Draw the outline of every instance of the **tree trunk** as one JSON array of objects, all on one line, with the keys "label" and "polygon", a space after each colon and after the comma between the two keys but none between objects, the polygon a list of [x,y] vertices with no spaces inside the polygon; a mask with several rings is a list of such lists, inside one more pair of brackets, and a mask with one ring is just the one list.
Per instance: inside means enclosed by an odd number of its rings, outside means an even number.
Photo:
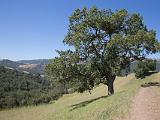
[{"label": "tree trunk", "polygon": [[110,95],[114,94],[114,88],[113,84],[114,80],[109,80],[108,83],[108,95]]},{"label": "tree trunk", "polygon": [[116,77],[116,75],[108,74],[108,76],[106,76],[107,83],[108,89],[108,95],[113,95],[114,93],[114,81]]}]

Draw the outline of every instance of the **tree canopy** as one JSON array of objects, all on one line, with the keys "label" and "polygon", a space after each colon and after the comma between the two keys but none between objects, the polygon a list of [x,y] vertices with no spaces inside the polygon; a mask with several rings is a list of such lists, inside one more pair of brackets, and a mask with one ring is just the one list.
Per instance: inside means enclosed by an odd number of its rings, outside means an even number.
[{"label": "tree canopy", "polygon": [[117,75],[120,75],[122,69],[127,68],[130,64],[132,62],[136,60],[141,60],[145,59],[146,55],[158,52],[160,47],[158,40],[156,38],[156,32],[153,30],[149,30],[144,23],[141,15],[136,13],[130,14],[124,9],[113,11],[105,9],[97,9],[95,6],[89,9],[85,8],[81,9],[76,9],[73,13],[69,18],[69,25],[68,32],[63,42],[67,45],[72,46],[75,50],[60,51],[56,51],[59,53],[59,57],[57,57],[50,62],[46,67],[46,76],[50,79],[59,81],[65,83],[65,82],[74,81],[74,84],[81,83],[77,85],[78,90],[81,92],[87,89],[91,90],[96,84],[102,83],[108,86],[108,94],[110,95],[114,93],[113,83]]}]

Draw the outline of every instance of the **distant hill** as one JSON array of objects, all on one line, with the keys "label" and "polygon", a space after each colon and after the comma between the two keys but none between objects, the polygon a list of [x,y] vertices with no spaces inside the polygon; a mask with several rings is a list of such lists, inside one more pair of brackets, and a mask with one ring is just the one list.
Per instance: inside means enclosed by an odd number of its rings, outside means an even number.
[{"label": "distant hill", "polygon": [[45,65],[49,63],[49,59],[38,59],[34,60],[24,60],[18,61],[16,62],[21,64],[23,65],[19,66],[19,69],[25,70],[29,72],[34,73],[44,74],[44,69]]},{"label": "distant hill", "polygon": [[13,61],[6,59],[2,59],[4,60],[0,60],[0,65],[5,66],[5,67],[15,69],[21,71],[26,71],[30,73],[35,74],[39,73],[40,74],[44,74],[44,69],[45,65],[49,63],[49,59],[43,59],[31,60],[27,60]]},{"label": "distant hill", "polygon": [[49,60],[50,59],[36,59],[34,60],[23,60],[17,61],[17,63],[26,64],[40,64],[45,65],[43,64],[48,64]]},{"label": "distant hill", "polygon": [[1,61],[0,59],[0,65],[7,67],[14,68],[14,69],[18,68],[19,65],[22,65],[22,63],[20,63],[6,59],[2,59]]}]

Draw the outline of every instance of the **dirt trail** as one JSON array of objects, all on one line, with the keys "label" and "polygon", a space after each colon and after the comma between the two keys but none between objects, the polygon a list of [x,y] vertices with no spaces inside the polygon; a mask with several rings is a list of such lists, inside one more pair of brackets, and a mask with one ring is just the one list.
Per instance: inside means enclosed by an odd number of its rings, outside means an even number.
[{"label": "dirt trail", "polygon": [[137,96],[135,97],[130,115],[129,119],[126,120],[160,120],[160,92],[159,94],[160,90],[160,87],[156,86],[151,86],[149,87],[142,87],[139,92]]}]

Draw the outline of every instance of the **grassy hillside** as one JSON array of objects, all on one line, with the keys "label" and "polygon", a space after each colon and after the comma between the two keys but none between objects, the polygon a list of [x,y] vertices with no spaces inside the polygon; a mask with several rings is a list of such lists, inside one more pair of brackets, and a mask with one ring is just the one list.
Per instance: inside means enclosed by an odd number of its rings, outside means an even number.
[{"label": "grassy hillside", "polygon": [[53,101],[51,104],[36,106],[25,107],[8,110],[2,111],[0,111],[0,120],[108,120],[124,118],[130,108],[132,101],[133,98],[136,94],[139,89],[141,84],[146,82],[153,81],[159,81],[160,83],[160,73],[157,73],[150,76],[149,76],[142,80],[136,80],[133,74],[128,76],[129,77],[119,77],[116,79],[115,86],[115,91],[116,91],[115,95],[111,96],[106,96],[106,90],[107,90],[105,86],[101,85],[100,86],[95,88],[92,92],[92,95],[87,92],[86,92],[82,94],[78,93],[68,94],[70,95],[65,95],[62,97],[57,101]]}]

